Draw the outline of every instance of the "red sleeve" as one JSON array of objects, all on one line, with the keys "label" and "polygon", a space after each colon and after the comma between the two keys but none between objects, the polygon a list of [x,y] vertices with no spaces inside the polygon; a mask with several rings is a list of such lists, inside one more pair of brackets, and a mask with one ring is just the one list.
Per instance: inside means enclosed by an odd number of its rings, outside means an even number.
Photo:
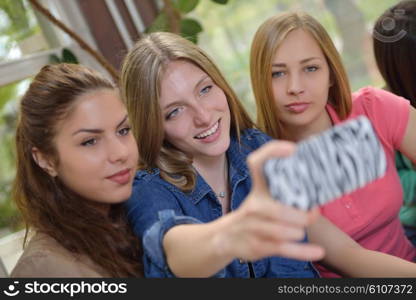
[{"label": "red sleeve", "polygon": [[410,110],[410,101],[385,90],[370,87],[366,87],[353,94],[353,103],[354,109],[357,113],[366,115],[371,121],[380,138],[384,140],[395,149],[399,149],[405,134],[409,118]]}]

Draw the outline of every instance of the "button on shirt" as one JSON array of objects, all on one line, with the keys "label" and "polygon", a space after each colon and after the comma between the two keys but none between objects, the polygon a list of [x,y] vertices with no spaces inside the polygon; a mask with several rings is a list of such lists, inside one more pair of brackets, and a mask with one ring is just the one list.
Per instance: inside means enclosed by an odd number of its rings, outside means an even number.
[{"label": "button on shirt", "polygon": [[[133,185],[133,192],[131,197],[127,202],[128,217],[133,227],[135,234],[142,239],[144,251],[143,261],[146,277],[174,277],[167,264],[162,245],[163,236],[173,226],[181,224],[193,224],[210,222],[222,216],[222,209],[212,189],[198,173],[194,191],[185,193],[175,186],[161,179],[159,169],[153,169],[151,173],[144,171],[137,172]],[[229,164],[229,183],[232,191],[230,209],[234,210],[238,208],[249,192],[251,187],[251,181],[246,161],[248,154],[270,140],[270,137],[255,129],[248,129],[241,134],[239,143],[236,137],[231,137],[230,148],[226,151]],[[252,274],[256,277],[272,277],[276,278],[291,277],[318,277],[318,274],[310,262],[301,261],[280,257],[272,257],[250,262],[252,268]],[[236,258],[228,265],[217,273],[215,277],[250,277],[249,263]]]}]

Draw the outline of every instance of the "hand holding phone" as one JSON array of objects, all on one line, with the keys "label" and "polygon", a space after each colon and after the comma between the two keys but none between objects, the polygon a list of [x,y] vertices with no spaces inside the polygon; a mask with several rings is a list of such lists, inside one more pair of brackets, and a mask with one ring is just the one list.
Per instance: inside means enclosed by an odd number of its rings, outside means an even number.
[{"label": "hand holding phone", "polygon": [[281,158],[274,158],[267,161],[264,166],[264,173],[272,197],[286,204],[305,210],[311,209],[317,205],[323,205],[329,201],[360,188],[384,175],[386,171],[387,165],[385,154],[371,123],[366,117],[361,116],[355,119],[347,121],[323,132],[298,143],[297,151],[292,156]]}]

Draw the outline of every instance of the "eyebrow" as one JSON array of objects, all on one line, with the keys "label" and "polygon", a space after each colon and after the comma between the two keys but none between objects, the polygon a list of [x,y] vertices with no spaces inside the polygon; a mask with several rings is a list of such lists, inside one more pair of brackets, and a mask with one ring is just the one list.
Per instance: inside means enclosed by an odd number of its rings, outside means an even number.
[{"label": "eyebrow", "polygon": [[[164,106],[163,110],[167,110],[169,108],[178,104],[182,103],[184,101],[178,100],[180,101],[175,101],[171,103],[169,103],[165,108]],[[195,85],[195,87],[196,87],[202,83],[200,82],[202,82],[208,78],[211,78],[206,74],[204,74],[198,81]]]},{"label": "eyebrow", "polygon": [[[303,64],[315,59],[317,59],[321,60],[321,58],[317,57],[309,57],[311,58],[307,58],[300,61],[300,64]],[[287,65],[284,63],[274,63],[273,62],[272,67],[284,67]]]},{"label": "eyebrow", "polygon": [[[94,133],[96,134],[101,133],[104,131],[101,129],[96,129],[82,128],[76,131],[72,134],[73,136],[77,134],[83,132],[90,133]],[[121,122],[120,121],[116,127],[116,128],[120,127],[127,119],[128,117],[127,113],[124,118],[123,118]]]}]

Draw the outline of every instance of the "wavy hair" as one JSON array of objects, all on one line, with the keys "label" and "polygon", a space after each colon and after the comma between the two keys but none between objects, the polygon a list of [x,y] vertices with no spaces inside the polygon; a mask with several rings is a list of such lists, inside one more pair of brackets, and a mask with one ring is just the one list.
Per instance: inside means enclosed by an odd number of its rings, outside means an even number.
[{"label": "wavy hair", "polygon": [[13,188],[13,197],[26,223],[26,235],[31,228],[49,235],[70,252],[81,255],[85,255],[109,274],[115,277],[142,276],[141,251],[141,245],[128,226],[124,212],[120,204],[110,206],[110,212],[108,216],[99,211],[96,204],[81,197],[69,189],[56,177],[51,176],[37,164],[32,156],[32,150],[35,146],[40,152],[53,159],[55,163],[59,164],[59,159],[54,140],[57,133],[57,125],[59,121],[68,117],[78,97],[95,90],[106,89],[115,89],[114,85],[100,74],[83,66],[72,64],[60,64],[44,66],[35,77],[20,103],[19,117],[16,134],[17,170]]},{"label": "wavy hair", "polygon": [[123,62],[121,71],[120,84],[122,98],[126,104],[131,122],[133,132],[138,143],[139,153],[139,168],[150,170],[154,168],[159,168],[161,177],[184,191],[189,191],[194,188],[196,180],[196,174],[192,166],[192,158],[166,141],[164,134],[162,113],[160,107],[159,101],[161,93],[161,81],[168,64],[173,61],[180,60],[185,60],[195,65],[210,76],[216,85],[224,91],[229,105],[231,116],[231,133],[238,137],[242,130],[253,127],[253,123],[234,92],[226,81],[217,67],[203,50],[191,42],[175,34],[164,32],[157,32],[140,39],[128,53]]}]

